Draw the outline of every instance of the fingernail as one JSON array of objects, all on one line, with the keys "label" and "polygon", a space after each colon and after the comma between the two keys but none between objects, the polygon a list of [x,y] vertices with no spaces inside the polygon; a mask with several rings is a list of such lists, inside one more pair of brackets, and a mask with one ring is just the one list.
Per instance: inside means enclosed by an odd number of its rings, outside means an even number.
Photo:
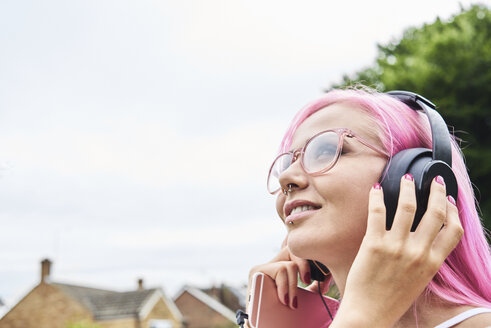
[{"label": "fingernail", "polygon": [[304,276],[304,282],[307,284],[311,284],[311,276],[310,272],[307,272]]},{"label": "fingernail", "polygon": [[440,184],[444,186],[445,185],[443,177],[442,177],[439,175],[435,177],[435,181]]},{"label": "fingernail", "polygon": [[450,195],[448,195],[447,198],[451,204],[452,203],[455,207],[456,206],[456,202],[454,198]]},{"label": "fingernail", "polygon": [[373,188],[379,190],[381,189],[381,187],[380,183],[377,183],[373,185]]},{"label": "fingernail", "polygon": [[284,303],[287,305],[289,305],[289,294],[287,293],[284,298]]},{"label": "fingernail", "polygon": [[404,178],[407,180],[412,181],[414,180],[412,174],[408,173],[404,175]]},{"label": "fingernail", "polygon": [[294,304],[292,304],[295,309],[298,307],[297,300],[297,296],[295,296],[292,303]]}]

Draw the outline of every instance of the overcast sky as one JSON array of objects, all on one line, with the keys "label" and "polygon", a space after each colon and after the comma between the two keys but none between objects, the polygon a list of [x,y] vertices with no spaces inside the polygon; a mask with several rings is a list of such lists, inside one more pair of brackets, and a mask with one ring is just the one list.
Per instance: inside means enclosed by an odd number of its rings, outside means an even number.
[{"label": "overcast sky", "polygon": [[293,1],[225,0],[221,1],[105,0],[1,0],[0,5],[0,224],[0,296],[10,307],[39,282],[40,261],[46,257],[53,260],[52,279],[56,281],[119,290],[135,289],[138,277],[144,278],[146,287],[161,286],[172,297],[184,283],[200,287],[223,282],[237,286],[245,282],[250,266],[270,260],[278,249],[286,231],[274,212],[274,199],[265,191],[266,174],[287,124],[298,109],[332,83],[339,82],[344,73],[352,73],[374,62],[377,44],[401,37],[405,28],[433,22],[437,16],[446,19],[474,1],[436,0],[388,1]]}]

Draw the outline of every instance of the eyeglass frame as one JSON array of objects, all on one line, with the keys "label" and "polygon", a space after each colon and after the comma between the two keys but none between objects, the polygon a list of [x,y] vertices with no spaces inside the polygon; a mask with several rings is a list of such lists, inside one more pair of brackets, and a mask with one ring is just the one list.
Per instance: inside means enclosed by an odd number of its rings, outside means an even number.
[{"label": "eyeglass frame", "polygon": [[[272,170],[276,162],[280,157],[288,154],[292,154],[291,162],[289,165],[280,175],[288,169],[298,158],[300,155],[300,163],[304,172],[312,176],[318,176],[324,174],[335,166],[340,156],[345,136],[356,139],[364,145],[380,154],[390,158],[390,155],[385,151],[378,147],[371,144],[362,137],[355,133],[351,130],[346,128],[337,128],[335,129],[329,129],[319,132],[308,139],[304,146],[291,151],[285,152],[278,155],[274,160],[269,170],[267,181],[267,188],[269,193],[273,195],[277,193],[281,188],[281,186],[272,193],[269,189],[269,182]],[[303,162],[304,158],[305,150],[312,140],[322,134],[327,132],[335,132],[338,136],[338,143],[335,157],[328,166],[322,170],[310,173],[306,170]]]}]

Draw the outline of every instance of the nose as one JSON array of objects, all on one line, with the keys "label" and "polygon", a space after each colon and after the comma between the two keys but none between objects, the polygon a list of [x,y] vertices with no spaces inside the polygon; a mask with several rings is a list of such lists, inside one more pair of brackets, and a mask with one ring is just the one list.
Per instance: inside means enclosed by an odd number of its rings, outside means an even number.
[{"label": "nose", "polygon": [[279,178],[279,182],[282,190],[288,189],[287,185],[291,185],[292,188],[298,189],[302,189],[308,187],[308,178],[307,174],[303,169],[300,162],[299,157],[300,157],[300,153],[295,152],[293,158],[293,163],[284,171],[280,174]]}]

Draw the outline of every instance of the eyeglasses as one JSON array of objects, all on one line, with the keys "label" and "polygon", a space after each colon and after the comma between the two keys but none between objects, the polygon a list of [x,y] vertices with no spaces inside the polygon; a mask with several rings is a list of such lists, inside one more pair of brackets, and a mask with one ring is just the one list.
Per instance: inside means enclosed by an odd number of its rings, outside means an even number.
[{"label": "eyeglasses", "polygon": [[337,162],[342,152],[343,143],[344,137],[353,138],[360,142],[371,149],[387,157],[390,157],[385,151],[371,144],[350,130],[344,128],[326,130],[318,133],[308,140],[303,147],[292,151],[280,154],[274,161],[269,171],[267,182],[268,191],[272,194],[277,193],[281,187],[279,179],[280,175],[286,170],[300,157],[300,162],[303,169],[307,174],[315,176],[323,174],[332,168]]}]

